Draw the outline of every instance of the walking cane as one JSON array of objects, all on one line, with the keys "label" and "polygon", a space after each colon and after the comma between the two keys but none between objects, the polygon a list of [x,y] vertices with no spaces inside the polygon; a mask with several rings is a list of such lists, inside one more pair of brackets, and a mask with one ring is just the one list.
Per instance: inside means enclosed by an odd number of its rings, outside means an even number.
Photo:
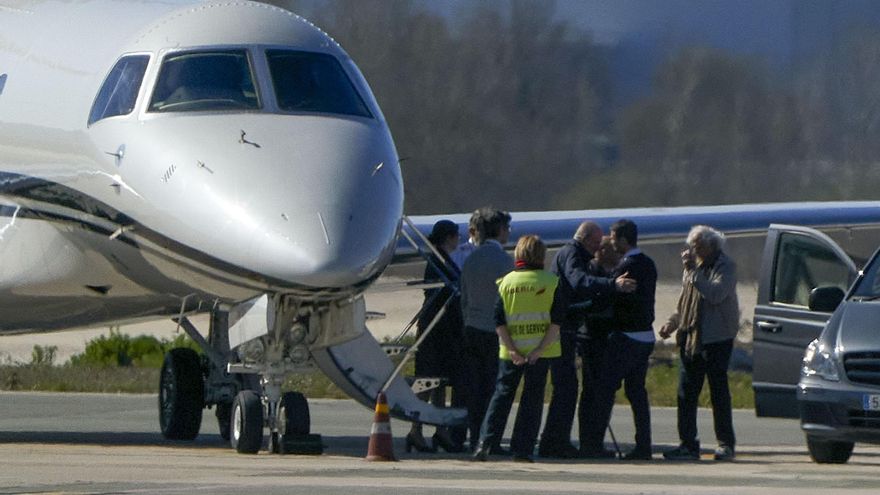
[{"label": "walking cane", "polygon": [[616,438],[614,434],[610,424],[610,419],[607,428],[612,440],[617,456],[618,459],[623,459],[623,455],[616,440]]}]

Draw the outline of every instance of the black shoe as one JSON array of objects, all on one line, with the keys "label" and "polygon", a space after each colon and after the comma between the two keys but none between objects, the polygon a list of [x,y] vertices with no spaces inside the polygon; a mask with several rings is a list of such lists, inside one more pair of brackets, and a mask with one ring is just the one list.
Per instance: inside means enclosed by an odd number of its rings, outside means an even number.
[{"label": "black shoe", "polygon": [[693,449],[681,444],[679,447],[667,451],[663,453],[664,458],[668,460],[683,461],[691,461],[700,459],[700,454],[699,449]]},{"label": "black shoe", "polygon": [[530,455],[524,454],[514,454],[512,459],[514,462],[527,463],[534,463],[534,461]]},{"label": "black shoe", "polygon": [[417,452],[436,452],[436,447],[429,446],[421,432],[411,430],[406,436],[405,443],[405,450],[409,454],[414,447]]},{"label": "black shoe", "polygon": [[598,450],[588,449],[579,451],[579,458],[586,459],[613,459],[617,457],[616,451],[609,450],[603,448]]},{"label": "black shoe", "polygon": [[540,446],[538,454],[542,457],[566,459],[571,459],[580,457],[580,453],[579,450],[569,443],[570,444],[564,444],[557,446]]},{"label": "black shoe", "polygon": [[637,448],[632,451],[628,453],[623,456],[622,460],[629,461],[648,461],[652,460],[652,452],[648,449],[643,449]]},{"label": "black shoe", "polygon": [[472,461],[477,462],[484,462],[488,460],[489,454],[489,447],[479,446],[476,450],[471,459]]},{"label": "black shoe", "polygon": [[489,454],[499,456],[511,456],[512,454],[510,450],[502,448],[500,445],[494,445],[489,450]]},{"label": "black shoe", "polygon": [[459,453],[464,452],[465,448],[463,444],[459,444],[452,439],[447,430],[439,430],[432,436],[434,452],[439,448],[441,448],[448,453]]}]

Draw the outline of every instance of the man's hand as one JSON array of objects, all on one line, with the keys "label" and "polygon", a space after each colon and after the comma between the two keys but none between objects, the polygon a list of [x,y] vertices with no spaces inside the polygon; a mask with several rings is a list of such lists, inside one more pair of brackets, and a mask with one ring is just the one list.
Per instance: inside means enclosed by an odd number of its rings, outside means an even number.
[{"label": "man's hand", "polygon": [[521,355],[518,350],[510,350],[509,355],[514,365],[519,366],[523,365],[527,362],[527,358]]},{"label": "man's hand", "polygon": [[681,258],[683,266],[686,270],[692,270],[695,268],[696,264],[694,255],[691,249],[687,249],[681,252]]},{"label": "man's hand", "polygon": [[526,360],[531,366],[531,364],[535,364],[537,360],[541,357],[541,356],[543,352],[544,351],[537,348],[530,352],[526,358]]},{"label": "man's hand", "polygon": [[659,335],[662,339],[666,339],[670,337],[676,330],[675,326],[671,323],[667,322],[659,331]]},{"label": "man's hand", "polygon": [[629,273],[627,272],[615,278],[615,285],[616,289],[620,292],[626,293],[630,293],[635,291],[637,287],[637,283],[635,279],[629,277]]}]

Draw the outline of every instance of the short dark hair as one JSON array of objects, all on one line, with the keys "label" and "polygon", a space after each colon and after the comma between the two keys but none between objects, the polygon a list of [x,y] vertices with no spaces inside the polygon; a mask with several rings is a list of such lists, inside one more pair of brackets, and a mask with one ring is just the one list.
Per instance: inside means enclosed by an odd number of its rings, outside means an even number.
[{"label": "short dark hair", "polygon": [[459,234],[458,227],[455,223],[449,220],[444,219],[438,221],[434,224],[431,232],[428,237],[429,241],[436,246],[439,246],[448,239],[448,238]]},{"label": "short dark hair", "polygon": [[636,247],[638,240],[638,230],[636,225],[632,220],[626,219],[620,219],[612,225],[610,230],[617,237],[625,239],[631,247]]},{"label": "short dark hair", "polygon": [[484,207],[477,210],[474,214],[478,217],[476,223],[478,237],[481,243],[487,239],[493,239],[499,237],[502,229],[510,224],[511,220],[511,216],[508,212],[489,207]]}]

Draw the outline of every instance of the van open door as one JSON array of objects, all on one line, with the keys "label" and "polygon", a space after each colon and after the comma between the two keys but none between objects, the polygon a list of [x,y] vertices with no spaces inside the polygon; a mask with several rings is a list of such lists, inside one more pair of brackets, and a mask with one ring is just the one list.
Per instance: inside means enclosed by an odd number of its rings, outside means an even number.
[{"label": "van open door", "polygon": [[786,417],[798,417],[796,390],[805,347],[819,335],[832,312],[813,311],[808,307],[811,290],[820,286],[836,286],[846,291],[857,275],[857,268],[851,258],[827,235],[811,228],[777,224],[771,224],[764,248],[753,325],[753,386],[757,416]]}]

